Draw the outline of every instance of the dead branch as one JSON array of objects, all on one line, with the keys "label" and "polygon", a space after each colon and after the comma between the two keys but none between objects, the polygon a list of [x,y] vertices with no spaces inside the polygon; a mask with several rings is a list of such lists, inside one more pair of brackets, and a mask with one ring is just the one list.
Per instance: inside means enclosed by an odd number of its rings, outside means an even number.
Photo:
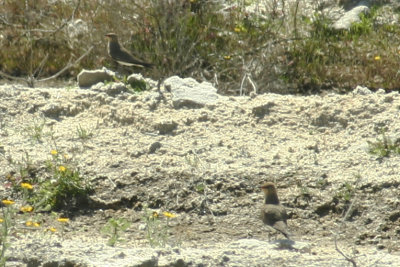
[{"label": "dead branch", "polygon": [[[69,61],[67,65],[62,69],[55,74],[49,77],[37,80],[32,76],[34,75],[29,75],[28,78],[22,78],[9,75],[1,71],[0,72],[0,76],[2,76],[11,80],[20,81],[26,82],[28,86],[33,87],[35,82],[42,82],[50,80],[56,78],[66,71],[67,70],[72,67],[79,63],[82,59],[88,55],[94,47],[95,46],[91,46],[88,50],[77,59],[73,62],[71,64],[71,58]],[[42,68],[42,66],[46,60],[47,58],[46,56],[42,61],[38,69]]]},{"label": "dead branch", "polygon": [[72,67],[78,63],[85,57],[89,54],[94,47],[95,46],[91,46],[87,51],[76,60],[72,63],[71,64],[69,60],[69,62],[64,68],[55,74],[49,77],[38,80],[38,82],[41,82],[50,80],[56,78],[66,71],[67,70]]},{"label": "dead branch", "polygon": [[336,234],[334,238],[335,242],[335,247],[336,251],[342,255],[348,262],[352,263],[353,267],[357,267],[357,265],[354,259],[352,258],[351,258],[345,254],[338,248]]}]

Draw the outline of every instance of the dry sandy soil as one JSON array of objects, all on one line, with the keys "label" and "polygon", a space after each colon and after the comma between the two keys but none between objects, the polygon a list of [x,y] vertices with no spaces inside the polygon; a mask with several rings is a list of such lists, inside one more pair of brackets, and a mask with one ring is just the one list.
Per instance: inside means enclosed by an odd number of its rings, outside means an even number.
[{"label": "dry sandy soil", "polygon": [[[335,248],[335,238],[340,249],[360,266],[400,266],[400,219],[399,178],[400,156],[395,154],[382,158],[368,152],[370,142],[382,140],[382,129],[394,143],[400,139],[400,97],[398,93],[371,92],[362,87],[347,95],[330,94],[307,96],[295,96],[268,94],[239,97],[221,97],[216,104],[193,108],[173,108],[171,93],[161,87],[161,94],[155,89],[140,93],[72,88],[40,88],[32,89],[17,85],[2,85],[0,89],[0,196],[16,200],[16,206],[22,205],[20,194],[13,193],[7,177],[18,179],[18,169],[26,163],[28,154],[32,176],[46,176],[46,161],[51,160],[50,150],[55,149],[66,155],[93,187],[87,200],[65,199],[62,208],[57,215],[44,212],[30,216],[18,214],[10,240],[8,266],[265,266],[272,263],[281,266],[352,266]],[[283,236],[272,236],[259,217],[262,195],[258,187],[263,181],[275,181],[279,196],[289,213],[288,227],[295,235],[295,244],[306,244],[303,249],[270,247]],[[159,223],[167,229],[166,248],[150,248],[144,221],[145,207],[159,212],[168,211],[178,216],[167,220],[160,215]],[[106,245],[107,237],[101,234],[101,230],[110,218],[125,218],[133,224],[120,236],[126,240],[111,247]],[[26,219],[41,221],[41,226],[35,229],[23,226]],[[62,227],[54,220],[58,216],[67,216],[71,221]],[[87,139],[80,138],[77,129],[85,129],[89,134]],[[39,139],[34,140],[34,129],[41,125]],[[54,225],[58,231],[54,233],[43,230]]]}]

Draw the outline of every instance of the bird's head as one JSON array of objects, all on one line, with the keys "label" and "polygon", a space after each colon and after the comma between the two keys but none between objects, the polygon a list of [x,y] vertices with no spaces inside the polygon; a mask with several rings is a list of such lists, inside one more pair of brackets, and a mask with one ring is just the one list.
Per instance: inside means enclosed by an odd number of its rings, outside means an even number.
[{"label": "bird's head", "polygon": [[274,183],[270,182],[265,182],[260,188],[262,189],[265,195],[265,204],[279,204],[279,201],[276,189]]},{"label": "bird's head", "polygon": [[260,186],[260,187],[266,195],[267,194],[273,194],[275,193],[276,195],[276,191],[274,183],[270,182],[265,182],[264,184]]},{"label": "bird's head", "polygon": [[118,42],[118,38],[116,34],[114,33],[108,33],[103,36],[107,37],[110,41],[113,41]]},{"label": "bird's head", "polygon": [[262,189],[265,195],[265,203],[268,204],[279,204],[279,201],[274,183],[270,182],[265,182],[260,188]]}]

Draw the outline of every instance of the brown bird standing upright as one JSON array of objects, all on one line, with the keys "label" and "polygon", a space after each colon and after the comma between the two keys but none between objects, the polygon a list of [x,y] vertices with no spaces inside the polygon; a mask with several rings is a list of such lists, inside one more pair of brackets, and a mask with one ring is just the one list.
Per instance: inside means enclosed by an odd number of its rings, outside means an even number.
[{"label": "brown bird standing upright", "polygon": [[276,189],[274,183],[270,182],[265,182],[261,187],[265,195],[265,202],[262,208],[261,213],[262,219],[264,223],[278,231],[283,234],[286,238],[290,239],[291,234],[289,232],[287,228],[287,216],[285,208],[281,205],[278,198]]},{"label": "brown bird standing upright", "polygon": [[123,46],[119,44],[118,40],[118,36],[114,33],[109,33],[105,35],[109,40],[108,45],[108,53],[112,59],[119,63],[119,64],[127,66],[146,67],[151,67],[154,66],[150,63],[144,62],[140,60],[137,59],[128,52]]}]

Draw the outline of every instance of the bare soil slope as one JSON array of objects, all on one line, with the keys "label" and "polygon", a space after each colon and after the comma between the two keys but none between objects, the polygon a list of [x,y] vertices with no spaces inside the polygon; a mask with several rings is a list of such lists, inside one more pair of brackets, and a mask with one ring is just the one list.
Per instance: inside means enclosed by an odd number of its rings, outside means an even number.
[{"label": "bare soil slope", "polygon": [[[258,218],[262,195],[258,186],[265,181],[275,181],[282,204],[287,207],[289,215],[288,225],[298,241],[309,243],[310,251],[302,253],[290,250],[257,254],[264,263],[280,263],[290,266],[342,266],[347,263],[334,247],[335,236],[343,251],[364,266],[374,263],[383,266],[400,264],[398,235],[400,231],[399,190],[400,156],[394,154],[384,158],[368,153],[369,143],[382,139],[381,129],[395,142],[400,136],[400,97],[398,93],[371,92],[361,88],[348,95],[329,94],[324,96],[289,96],[270,94],[253,96],[221,98],[217,104],[198,108],[172,108],[170,93],[162,89],[161,94],[156,89],[138,94],[88,90],[73,88],[46,88],[32,89],[14,85],[2,85],[0,89],[0,195],[4,198],[13,198],[6,177],[13,173],[18,177],[18,167],[24,164],[27,154],[35,176],[43,174],[46,161],[51,158],[50,151],[56,149],[71,158],[79,168],[81,174],[90,180],[94,190],[87,203],[66,200],[61,215],[70,217],[70,223],[63,230],[53,234],[25,229],[21,220],[16,223],[17,233],[11,237],[10,264],[17,265],[29,262],[35,266],[56,261],[62,267],[68,259],[81,266],[122,266],[126,263],[95,262],[106,255],[108,259],[125,258],[127,266],[153,266],[133,264],[129,257],[133,257],[132,248],[148,249],[145,254],[157,258],[159,266],[175,264],[176,260],[168,260],[172,250],[151,250],[146,239],[146,229],[142,219],[145,207],[177,214],[176,218],[169,219],[167,245],[180,247],[182,255],[190,254],[206,265],[213,266],[212,248],[220,248],[242,239],[269,241],[269,231]],[[128,241],[113,248],[106,246],[100,230],[111,217],[128,219],[133,224],[122,236]],[[225,266],[241,266],[233,263],[234,256],[218,254],[219,264]],[[43,229],[52,225],[54,215],[40,214]],[[253,259],[243,251],[243,266],[255,264]],[[33,139],[32,129],[41,124],[39,141]],[[88,139],[80,138],[78,129],[86,129],[90,134]],[[82,252],[90,246],[82,244],[92,244],[96,249]],[[187,253],[188,249],[199,249],[204,251]]]}]

